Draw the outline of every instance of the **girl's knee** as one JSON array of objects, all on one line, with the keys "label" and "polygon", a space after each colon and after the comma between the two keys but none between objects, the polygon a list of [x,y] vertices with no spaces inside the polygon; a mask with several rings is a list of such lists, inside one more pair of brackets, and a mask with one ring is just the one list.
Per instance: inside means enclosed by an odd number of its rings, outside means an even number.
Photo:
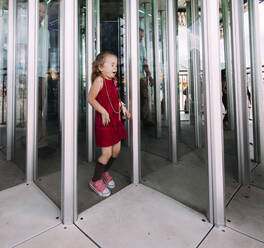
[{"label": "girl's knee", "polygon": [[120,151],[120,147],[118,148],[113,149],[112,156],[115,158],[119,155]]},{"label": "girl's knee", "polygon": [[102,152],[104,153],[102,154],[105,158],[105,159],[109,160],[112,156],[112,151],[104,151],[106,152]]}]

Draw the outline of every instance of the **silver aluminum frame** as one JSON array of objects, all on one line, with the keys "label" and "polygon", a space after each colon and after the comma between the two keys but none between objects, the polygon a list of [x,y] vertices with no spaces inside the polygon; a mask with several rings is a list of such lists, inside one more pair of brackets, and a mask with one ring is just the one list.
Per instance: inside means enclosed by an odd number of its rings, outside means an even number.
[{"label": "silver aluminum frame", "polygon": [[26,169],[26,179],[28,182],[32,181],[37,178],[37,170],[36,166],[37,162],[37,136],[38,106],[38,89],[37,69],[38,64],[35,62],[38,61],[38,26],[39,18],[38,11],[39,1],[33,0],[29,0],[28,3],[28,47],[32,48],[28,50],[28,63],[27,92],[27,142]]},{"label": "silver aluminum frame", "polygon": [[167,36],[166,29],[166,10],[160,10],[160,18],[161,32],[162,52],[162,56],[163,74],[163,83],[164,83],[163,87],[164,109],[164,119],[167,120],[168,120],[168,88],[167,73],[168,75],[167,68],[167,58],[168,60],[167,51],[166,40]]},{"label": "silver aluminum frame", "polygon": [[97,54],[100,53],[101,48],[101,44],[100,29],[100,0],[95,0],[96,2],[96,21],[97,19],[96,24],[96,52]]},{"label": "silver aluminum frame", "polygon": [[126,35],[128,43],[127,46],[127,76],[129,87],[129,108],[132,114],[132,118],[130,122],[130,132],[131,142],[130,149],[132,168],[132,181],[134,184],[138,184],[140,180],[141,174],[141,163],[140,152],[141,148],[140,139],[140,113],[139,104],[140,100],[139,93],[140,95],[139,78],[139,50],[138,46],[139,42],[138,28],[138,9],[139,11],[138,1],[132,0],[127,0],[125,6],[126,10]]},{"label": "silver aluminum frame", "polygon": [[6,159],[9,160],[14,160],[15,130],[15,117],[16,119],[15,112],[15,97],[16,93],[15,76],[15,54],[16,48],[15,50],[16,38],[16,0],[9,0],[8,6],[9,10],[8,15],[8,47],[7,64],[8,62],[7,69],[7,126],[6,130],[7,134]]},{"label": "silver aluminum frame", "polygon": [[222,112],[222,96],[221,92],[222,90],[220,76],[220,43],[219,10],[219,1],[203,0],[202,3],[202,13],[203,35],[204,67],[205,90],[206,102],[205,108],[206,120],[208,155],[208,168],[209,190],[209,202],[208,217],[210,222],[218,226],[225,226],[224,181],[224,162],[223,135]]},{"label": "silver aluminum frame", "polygon": [[177,51],[178,47],[177,30],[177,22],[176,17],[177,19],[176,12],[177,8],[176,1],[172,0],[167,0],[167,8],[168,12],[167,17],[167,30],[168,35],[167,40],[168,54],[171,56],[168,56],[168,94],[169,128],[169,149],[170,149],[169,153],[171,161],[175,164],[178,160],[178,142],[177,144],[178,138],[179,119],[178,94],[178,87],[175,82],[178,82],[178,75],[177,71],[179,68],[178,55]]},{"label": "silver aluminum frame", "polygon": [[262,70],[260,52],[260,41],[259,14],[259,7],[258,9],[259,1],[257,0],[248,0],[249,25],[250,39],[251,63],[251,81],[252,85],[253,117],[254,147],[254,157],[257,163],[264,163],[264,107],[263,109],[264,103],[264,89],[262,75]]},{"label": "silver aluminum frame", "polygon": [[62,62],[64,76],[61,82],[60,93],[63,102],[62,123],[62,199],[61,212],[63,224],[72,224],[77,218],[77,151],[78,109],[78,34],[78,9],[78,1],[72,0],[61,0],[61,22],[60,27],[63,32],[64,36],[62,41],[63,45],[63,64]]},{"label": "silver aluminum frame", "polygon": [[[94,33],[93,29],[94,25],[93,15],[94,1],[92,0],[86,0],[86,19],[87,17],[86,24],[87,54],[87,79],[86,94],[88,97],[88,93],[90,89],[92,83],[91,79],[92,69],[92,64],[94,57],[94,51],[95,47],[94,40]],[[86,114],[87,136],[88,162],[92,162],[94,158],[94,136],[93,109],[91,105],[87,103]]]},{"label": "silver aluminum frame", "polygon": [[155,132],[156,138],[160,138],[161,136],[161,112],[160,91],[160,66],[159,45],[159,28],[158,13],[158,9],[157,0],[152,0],[152,12],[153,28],[153,32],[154,52],[154,79],[155,83],[154,84],[154,88],[155,118]]},{"label": "silver aluminum frame", "polygon": [[231,16],[232,36],[233,70],[233,80],[235,87],[236,122],[237,134],[237,142],[238,164],[238,174],[239,182],[244,185],[249,184],[250,180],[250,163],[249,150],[248,127],[248,113],[247,104],[246,81],[246,73],[245,56],[244,35],[244,31],[243,24],[244,20],[243,1],[231,1]]},{"label": "silver aluminum frame", "polygon": [[229,129],[234,130],[235,128],[235,122],[234,113],[235,109],[234,102],[234,89],[232,75],[232,59],[231,42],[230,25],[230,21],[228,7],[228,0],[222,0],[223,31],[224,33],[224,44],[225,58],[226,78],[227,85],[228,103],[227,101],[228,107],[227,111],[228,113]]},{"label": "silver aluminum frame", "polygon": [[[144,15],[144,24],[145,38],[144,36],[145,41],[146,55],[150,71],[152,70],[152,69],[149,64],[151,60],[150,53],[151,50],[149,37],[150,33],[149,34],[150,19],[151,17],[149,16],[150,12],[150,6],[151,6],[150,2],[146,2],[145,4],[144,2],[144,10],[145,14]],[[152,113],[152,88],[149,84],[148,86],[148,103],[149,113]],[[149,119],[152,120],[152,114],[150,114]]]}]

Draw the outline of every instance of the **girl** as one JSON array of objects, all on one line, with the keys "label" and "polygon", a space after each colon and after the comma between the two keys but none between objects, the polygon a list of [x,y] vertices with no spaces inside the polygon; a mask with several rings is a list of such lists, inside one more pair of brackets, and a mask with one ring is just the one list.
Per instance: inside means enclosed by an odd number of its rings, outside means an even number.
[{"label": "girl", "polygon": [[121,140],[127,137],[126,131],[120,117],[120,109],[129,120],[131,115],[126,108],[124,103],[120,101],[117,85],[117,81],[115,79],[115,75],[117,71],[117,58],[112,52],[103,52],[98,55],[93,63],[92,80],[93,83],[88,95],[88,101],[96,111],[95,116],[95,134],[96,146],[101,148],[102,153],[96,164],[93,177],[89,184],[92,189],[99,195],[103,197],[108,197],[111,193],[108,188],[112,189],[116,186],[108,171],[118,155],[120,151],[121,144]]}]

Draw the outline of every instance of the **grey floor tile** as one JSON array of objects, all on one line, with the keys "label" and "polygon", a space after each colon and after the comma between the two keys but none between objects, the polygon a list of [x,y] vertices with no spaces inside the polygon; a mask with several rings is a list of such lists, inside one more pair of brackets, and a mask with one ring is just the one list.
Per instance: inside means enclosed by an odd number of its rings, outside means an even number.
[{"label": "grey floor tile", "polygon": [[233,228],[249,235],[256,238],[256,239],[264,241],[264,190],[252,186],[250,187],[242,187],[233,199],[229,205],[226,210],[227,221],[227,225]]},{"label": "grey floor tile", "polygon": [[42,248],[94,248],[98,247],[91,241],[74,225],[60,225],[47,231],[38,236],[35,237],[16,247],[19,248],[37,248],[35,247]]},{"label": "grey floor tile", "polygon": [[199,247],[200,248],[264,248],[264,243],[255,240],[239,233],[230,229],[231,228],[214,228],[207,237],[202,243]]},{"label": "grey floor tile", "polygon": [[22,184],[0,192],[0,232],[1,248],[9,248],[42,232],[61,223],[59,217],[60,215],[60,211],[34,184],[25,185],[27,184]]},{"label": "grey floor tile", "polygon": [[77,224],[81,229],[101,246],[105,248],[131,248],[133,247],[156,248],[164,247],[169,248],[182,247],[187,248],[196,247],[213,225],[204,220],[204,216],[166,196],[141,184],[139,185],[130,185],[117,193],[111,197],[80,214]]}]

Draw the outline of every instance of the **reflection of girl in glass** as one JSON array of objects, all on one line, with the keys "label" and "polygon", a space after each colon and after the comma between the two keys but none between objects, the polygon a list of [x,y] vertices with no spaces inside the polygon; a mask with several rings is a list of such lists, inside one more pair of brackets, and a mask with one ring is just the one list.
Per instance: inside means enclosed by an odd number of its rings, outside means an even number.
[{"label": "reflection of girl in glass", "polygon": [[117,57],[113,54],[109,52],[103,52],[98,55],[93,63],[92,81],[93,81],[88,97],[88,101],[96,111],[95,118],[95,138],[97,147],[101,147],[102,153],[96,164],[93,177],[89,184],[92,189],[99,195],[103,197],[108,197],[111,193],[109,189],[112,189],[116,186],[108,171],[120,152],[121,144],[121,140],[127,137],[126,131],[120,117],[120,109],[123,113],[130,120],[130,114],[123,103],[120,100],[117,86],[117,82],[115,79],[115,75],[117,71]]}]

